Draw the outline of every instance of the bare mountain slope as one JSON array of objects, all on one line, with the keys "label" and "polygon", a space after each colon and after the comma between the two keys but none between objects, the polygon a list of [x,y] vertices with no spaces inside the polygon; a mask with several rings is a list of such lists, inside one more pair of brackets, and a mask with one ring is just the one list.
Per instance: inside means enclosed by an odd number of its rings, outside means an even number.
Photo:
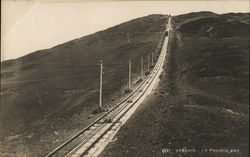
[{"label": "bare mountain slope", "polygon": [[225,16],[221,16],[217,17],[209,17],[203,18],[190,22],[183,24],[182,24],[180,29],[181,33],[185,35],[187,34],[192,35],[209,36],[217,38],[222,37],[242,36],[246,36],[246,38],[249,34],[247,33],[249,29],[249,23],[248,23],[244,20],[233,18],[232,18]]},{"label": "bare mountain slope", "polygon": [[[163,74],[158,89],[140,106],[136,112],[121,129],[114,140],[110,143],[100,157],[110,157],[114,156],[133,157],[141,156],[146,157],[153,157],[151,156],[163,157],[167,156],[172,157],[180,156],[185,157],[245,157],[249,156],[249,51],[249,24],[246,19],[249,18],[249,13],[245,14],[238,14],[232,13],[223,15],[219,15],[207,12],[198,12],[173,17],[174,29],[171,37],[169,53]],[[213,33],[217,36],[204,34],[205,25],[217,25]],[[237,30],[243,26],[244,30]],[[239,151],[230,153],[228,151]]]},{"label": "bare mountain slope", "polygon": [[[146,57],[146,55],[155,51],[161,38],[165,23],[166,16],[160,15],[151,15],[129,21],[108,29],[77,39],[61,44],[50,49],[40,50],[17,59],[1,62],[1,112],[0,117],[1,127],[1,141],[5,141],[8,144],[3,151],[14,154],[19,151],[26,151],[33,154],[30,156],[36,156],[38,152],[43,154],[44,149],[51,149],[72,135],[75,130],[70,133],[67,128],[79,129],[86,125],[88,121],[92,121],[93,119],[88,120],[88,117],[91,113],[98,105],[99,68],[98,64],[99,60],[103,60],[105,69],[103,90],[104,96],[104,106],[107,107],[114,104],[109,102],[119,96],[120,90],[125,88],[127,84],[128,68],[128,61],[131,57],[134,82],[139,74],[139,60],[141,56]],[[59,140],[54,131],[58,131],[61,135]],[[53,146],[47,147],[48,143],[53,143]],[[34,142],[37,140],[41,142]]]}]

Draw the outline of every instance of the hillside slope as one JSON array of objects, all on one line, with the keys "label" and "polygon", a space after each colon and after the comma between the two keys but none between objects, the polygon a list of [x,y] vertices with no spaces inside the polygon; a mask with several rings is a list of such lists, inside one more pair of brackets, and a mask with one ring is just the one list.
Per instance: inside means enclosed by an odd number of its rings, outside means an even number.
[{"label": "hillside slope", "polygon": [[[172,21],[174,25],[174,29],[171,38],[170,47],[164,71],[158,88],[138,109],[118,133],[114,140],[111,142],[100,156],[103,157],[114,157],[118,156],[129,157],[144,156],[142,157],[162,156],[177,157],[175,156],[190,157],[249,157],[249,47],[249,13],[243,14],[237,14],[233,13],[221,15],[208,12],[198,12],[173,17]],[[207,29],[214,26],[215,27],[210,33],[206,34]],[[236,151],[231,153],[227,152],[231,150]]]},{"label": "hillside slope", "polygon": [[56,46],[50,49],[40,50],[17,59],[1,62],[1,113],[0,115],[1,141],[4,141],[0,147],[5,147],[2,153],[10,154],[23,153],[30,156],[34,156],[41,155],[61,143],[87,124],[94,120],[95,116],[89,119],[89,116],[98,106],[99,67],[98,63],[100,59],[104,62],[103,91],[104,95],[104,107],[110,107],[115,103],[110,101],[119,98],[119,93],[125,89],[127,85],[128,70],[128,59],[132,59],[133,82],[137,80],[139,75],[139,62],[140,57],[147,57],[147,54],[154,52],[161,38],[165,23],[166,17],[162,15],[151,15],[129,21],[108,29]]}]

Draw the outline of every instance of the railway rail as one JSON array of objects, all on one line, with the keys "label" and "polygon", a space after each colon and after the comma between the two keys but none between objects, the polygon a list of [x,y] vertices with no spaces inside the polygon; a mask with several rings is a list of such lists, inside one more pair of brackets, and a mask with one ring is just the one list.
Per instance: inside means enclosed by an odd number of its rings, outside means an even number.
[{"label": "railway rail", "polygon": [[[170,17],[167,26],[166,24],[166,29],[169,33],[168,32],[168,36],[164,36],[163,41],[161,52],[155,65],[148,76],[144,80],[122,101],[113,108],[92,123],[90,124],[71,138],[59,146],[47,155],[45,157],[62,157],[60,156],[69,157],[91,156],[96,153],[98,148],[96,146],[108,136],[112,137],[110,133],[114,134],[118,131],[120,126],[125,123],[129,116],[129,112],[133,109],[135,110],[142,100],[152,91],[153,87],[157,81],[157,77],[159,77],[163,67],[167,49],[168,47],[168,43],[170,31]],[[102,145],[103,148],[99,148],[99,153],[106,145]],[[106,140],[106,144],[108,143]]]}]

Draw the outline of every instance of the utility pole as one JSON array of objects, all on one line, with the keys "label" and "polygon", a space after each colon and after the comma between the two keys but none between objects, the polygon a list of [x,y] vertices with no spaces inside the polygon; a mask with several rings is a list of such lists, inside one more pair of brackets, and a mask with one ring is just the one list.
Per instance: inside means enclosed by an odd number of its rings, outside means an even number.
[{"label": "utility pole", "polygon": [[150,65],[150,55],[148,55],[148,71],[149,73]]},{"label": "utility pole", "polygon": [[120,87],[120,98],[122,101],[122,79],[121,75],[118,75],[119,81],[120,85],[119,83]]},{"label": "utility pole", "polygon": [[100,64],[100,83],[99,96],[99,108],[102,108],[102,81],[103,67],[103,63],[101,60],[99,66]]},{"label": "utility pole", "polygon": [[128,87],[130,91],[131,89],[131,59],[129,59],[129,80]]},{"label": "utility pole", "polygon": [[141,57],[141,77],[143,77],[143,57]]},{"label": "utility pole", "polygon": [[152,51],[152,57],[151,59],[152,63],[152,67],[154,64],[154,53]]},{"label": "utility pole", "polygon": [[161,40],[160,40],[157,46],[155,58],[156,61],[158,56],[159,55],[161,50],[160,51],[161,44]]}]

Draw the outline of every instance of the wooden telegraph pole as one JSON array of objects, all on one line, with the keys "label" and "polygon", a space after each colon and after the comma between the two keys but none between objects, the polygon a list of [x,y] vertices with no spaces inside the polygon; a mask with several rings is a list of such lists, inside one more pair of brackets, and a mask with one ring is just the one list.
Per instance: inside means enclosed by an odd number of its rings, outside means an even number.
[{"label": "wooden telegraph pole", "polygon": [[152,51],[152,57],[151,59],[152,63],[152,67],[154,64],[154,53]]},{"label": "wooden telegraph pole", "polygon": [[128,89],[131,90],[131,58],[129,61],[129,78]]},{"label": "wooden telegraph pole", "polygon": [[148,55],[148,71],[149,73],[150,65],[150,55]]},{"label": "wooden telegraph pole", "polygon": [[103,62],[101,61],[99,62],[100,68],[100,82],[99,95],[99,108],[102,108],[102,81],[103,67]]},{"label": "wooden telegraph pole", "polygon": [[144,71],[143,66],[144,68],[143,61],[143,57],[141,57],[141,77],[143,77],[143,69]]}]

